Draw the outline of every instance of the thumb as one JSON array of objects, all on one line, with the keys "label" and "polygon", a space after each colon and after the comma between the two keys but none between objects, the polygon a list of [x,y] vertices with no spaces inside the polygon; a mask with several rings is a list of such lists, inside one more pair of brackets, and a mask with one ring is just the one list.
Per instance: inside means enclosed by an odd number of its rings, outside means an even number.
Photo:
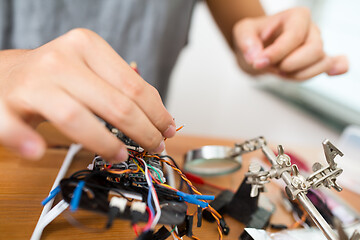
[{"label": "thumb", "polygon": [[248,64],[252,65],[257,56],[262,52],[263,48],[263,44],[261,40],[259,32],[259,28],[256,20],[249,19],[245,19],[237,23],[234,27],[233,35],[234,37],[234,44],[237,49],[242,53],[245,59]]},{"label": "thumb", "polygon": [[343,55],[338,56],[332,57],[332,62],[331,66],[327,72],[328,75],[331,76],[339,75],[347,72],[349,68],[349,65],[347,57]]}]

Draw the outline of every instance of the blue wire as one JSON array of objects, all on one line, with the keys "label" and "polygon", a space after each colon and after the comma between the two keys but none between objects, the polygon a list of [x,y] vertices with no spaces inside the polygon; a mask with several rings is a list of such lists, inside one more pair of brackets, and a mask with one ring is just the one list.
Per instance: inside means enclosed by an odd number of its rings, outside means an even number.
[{"label": "blue wire", "polygon": [[78,184],[73,193],[73,196],[70,203],[70,210],[73,212],[77,210],[79,205],[82,193],[82,190],[85,184],[85,181],[80,180]]},{"label": "blue wire", "polygon": [[194,205],[199,205],[200,207],[205,208],[209,205],[207,204],[209,203],[201,201],[204,200],[214,200],[214,196],[210,195],[203,195],[189,194],[179,191],[177,191],[177,195],[180,196],[180,199],[189,203],[196,204]]},{"label": "blue wire", "polygon": [[41,203],[43,206],[45,205],[59,193],[61,189],[60,190],[60,186],[57,186],[56,188],[51,191],[48,197],[44,199]]},{"label": "blue wire", "polygon": [[148,199],[147,197],[148,206],[150,210],[151,211],[153,216],[155,215],[155,211],[152,205],[151,196],[152,196],[151,191],[152,186],[151,175],[150,177],[149,173],[147,173],[149,178],[150,178],[150,179],[149,183],[150,182],[149,186]]}]

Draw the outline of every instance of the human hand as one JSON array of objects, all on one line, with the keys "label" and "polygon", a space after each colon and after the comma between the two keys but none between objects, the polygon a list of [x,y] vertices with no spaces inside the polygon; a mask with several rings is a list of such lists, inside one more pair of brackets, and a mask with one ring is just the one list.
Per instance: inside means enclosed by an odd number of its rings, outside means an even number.
[{"label": "human hand", "polygon": [[81,143],[86,148],[99,154],[112,162],[119,162],[127,159],[127,150],[123,143],[110,133],[95,116],[95,114],[116,127],[147,150],[153,152],[161,152],[164,148],[163,138],[175,136],[175,124],[172,117],[166,110],[156,89],[144,81],[100,36],[86,29],[74,29],[62,36],[34,50],[8,50],[0,52],[0,143],[18,152],[26,158],[39,159],[45,151],[45,142],[37,132],[30,126],[46,119],[53,123],[59,130],[76,142]]},{"label": "human hand", "polygon": [[347,58],[344,56],[328,56],[324,51],[320,31],[311,20],[311,16],[309,10],[305,8],[295,8],[270,16],[243,19],[236,24],[233,29],[233,41],[236,52],[239,65],[246,71],[253,74],[270,72],[294,80],[305,80],[325,72],[329,75],[338,75],[347,72],[348,68]]}]

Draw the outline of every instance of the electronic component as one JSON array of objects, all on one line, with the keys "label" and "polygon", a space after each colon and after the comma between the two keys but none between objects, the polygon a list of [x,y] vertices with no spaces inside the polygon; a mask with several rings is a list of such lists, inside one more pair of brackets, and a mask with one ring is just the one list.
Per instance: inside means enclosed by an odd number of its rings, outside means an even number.
[{"label": "electronic component", "polygon": [[115,207],[119,209],[120,213],[123,213],[124,212],[128,201],[124,198],[112,197],[109,204],[110,207]]},{"label": "electronic component", "polygon": [[[187,215],[187,203],[194,204],[201,209],[197,211],[201,216],[203,208],[209,208],[219,222],[221,218],[220,214],[210,207],[206,201],[215,199],[213,196],[201,195],[176,165],[176,164],[170,156],[161,156],[148,153],[136,143],[111,125],[106,123],[105,126],[118,138],[125,143],[128,150],[129,156],[127,160],[121,163],[113,164],[109,164],[101,156],[96,155],[87,170],[83,170],[76,172],[69,177],[61,180],[60,184],[49,196],[44,202],[45,204],[61,192],[64,201],[70,205],[70,210],[75,211],[80,208],[101,213],[108,216],[108,220],[104,228],[110,228],[116,218],[129,219],[134,230],[139,239],[154,239],[154,228],[159,223],[174,226],[180,226],[187,236],[192,236],[192,228],[194,216]],[[163,169],[163,164],[166,164],[179,173],[181,177],[191,190],[191,194],[182,192],[166,184]],[[163,237],[170,235],[164,230],[158,233]],[[146,222],[145,226],[140,228],[137,224],[140,222]],[[171,234],[183,236],[183,234],[174,230]],[[222,235],[219,224],[218,228],[220,236]]]}]

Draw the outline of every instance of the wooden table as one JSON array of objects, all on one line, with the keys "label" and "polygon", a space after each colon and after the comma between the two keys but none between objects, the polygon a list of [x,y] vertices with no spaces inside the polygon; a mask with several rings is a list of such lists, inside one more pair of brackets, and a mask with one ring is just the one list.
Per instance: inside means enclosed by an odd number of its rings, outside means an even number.
[{"label": "wooden table", "polygon": [[[70,142],[47,125],[39,129],[47,139],[50,147],[41,161],[30,161],[24,160],[4,148],[0,147],[0,239],[29,239],[33,231],[42,209],[40,203],[48,194],[67,151],[66,146]],[[109,231],[98,233],[89,233],[74,227],[62,216],[58,216],[45,230],[42,239],[134,239],[135,237],[129,222],[118,220]],[[204,138],[178,135],[174,139],[168,139],[166,143],[168,154],[174,157],[177,161],[181,162],[184,154],[189,150],[206,145],[226,145],[233,146],[234,140]],[[250,158],[261,156],[261,152],[247,154],[244,158],[242,170],[228,176],[206,179],[236,191],[243,178],[243,174],[247,170]],[[287,213],[280,203],[280,189],[274,184],[268,184],[266,195],[276,204],[277,209],[271,220],[272,223],[283,223],[290,224],[294,222],[293,218]],[[194,235],[202,239],[218,239],[216,224],[203,221],[203,226],[199,228],[194,227]],[[93,153],[82,151],[75,157],[68,174],[86,167],[93,157]],[[225,216],[227,222],[231,229],[229,235],[223,239],[237,239],[245,226],[231,218]],[[360,212],[360,196],[345,190],[339,195],[345,199],[356,209]],[[96,224],[99,219],[93,218],[88,220],[90,224]],[[79,213],[84,215],[85,218],[87,213]],[[319,142],[319,150],[321,146]]]}]

